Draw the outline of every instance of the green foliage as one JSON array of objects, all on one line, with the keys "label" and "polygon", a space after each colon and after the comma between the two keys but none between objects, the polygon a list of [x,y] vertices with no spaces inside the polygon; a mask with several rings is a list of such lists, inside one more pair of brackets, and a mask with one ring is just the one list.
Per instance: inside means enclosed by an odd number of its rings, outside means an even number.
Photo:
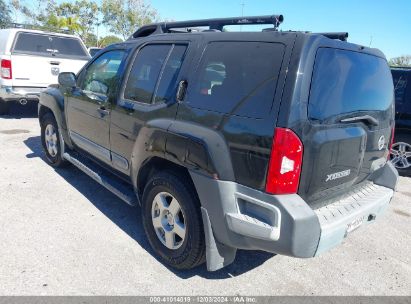
[{"label": "green foliage", "polygon": [[0,0],[0,28],[4,28],[12,21],[11,18],[11,10],[8,4],[7,4],[2,0]]},{"label": "green foliage", "polygon": [[[28,23],[39,29],[46,29],[50,31],[55,31],[68,30],[81,37],[88,47],[95,46],[100,46],[104,47],[110,44],[122,41],[118,36],[126,39],[142,25],[156,21],[158,18],[157,11],[143,0],[101,0],[101,8],[97,3],[98,0],[63,0],[62,2],[55,0],[10,0],[9,10],[0,9],[5,16],[2,20],[7,20],[7,14],[11,16],[15,15],[16,20],[18,13],[23,15]],[[110,35],[99,40],[95,33],[101,23],[114,35]],[[1,5],[6,0],[0,0]]]},{"label": "green foliage", "polygon": [[98,46],[97,37],[94,33],[89,33],[86,40],[84,40],[84,44],[85,43],[87,47],[94,47]]},{"label": "green foliage", "polygon": [[97,25],[98,21],[99,9],[97,4],[92,0],[77,0],[74,2],[63,2],[55,8],[58,15],[72,20],[75,25],[72,29],[75,33],[79,35],[84,41],[87,41],[88,35],[94,31],[94,27]]},{"label": "green foliage", "polygon": [[402,56],[393,58],[389,61],[389,65],[392,66],[399,66],[404,67],[411,66],[411,55],[404,55],[406,56]]},{"label": "green foliage", "polygon": [[102,6],[101,10],[103,15],[103,22],[108,28],[111,33],[121,36],[124,40],[131,36],[137,28],[145,24],[155,21],[158,17],[157,11],[148,4],[143,1],[145,0],[102,0]]},{"label": "green foliage", "polygon": [[99,10],[98,6],[94,0],[84,0],[68,1],[57,4],[55,0],[37,0],[37,2],[32,2],[31,8],[18,0],[11,0],[16,3],[12,6],[19,11],[30,20],[30,23],[40,28],[44,27],[50,30],[69,30],[81,37],[85,41],[87,41],[88,37],[93,31],[98,22]]},{"label": "green foliage", "polygon": [[111,44],[122,42],[123,40],[118,37],[113,35],[110,35],[105,37],[101,39],[100,39],[99,43],[99,47],[103,48]]}]

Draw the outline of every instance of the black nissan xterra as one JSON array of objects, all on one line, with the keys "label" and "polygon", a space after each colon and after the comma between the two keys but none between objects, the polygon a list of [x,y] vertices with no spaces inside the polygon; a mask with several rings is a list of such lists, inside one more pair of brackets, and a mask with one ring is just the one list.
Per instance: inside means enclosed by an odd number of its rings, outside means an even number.
[{"label": "black nissan xterra", "polygon": [[[388,159],[394,124],[394,93],[391,73],[384,56],[380,51],[346,42],[347,33],[328,33],[282,32],[277,30],[283,16],[262,16],[151,24],[140,28],[128,41],[110,46],[98,54],[78,74],[60,73],[58,85],[51,86],[41,94],[39,109],[42,142],[48,163],[56,167],[70,162],[129,204],[141,206],[144,229],[152,247],[165,263],[180,269],[192,268],[206,261],[209,270],[216,270],[233,262],[238,249],[261,250],[291,256],[305,258],[316,256],[337,245],[355,229],[378,218],[388,206],[396,188],[398,173]],[[275,26],[259,32],[226,32],[226,25],[270,24]]]}]

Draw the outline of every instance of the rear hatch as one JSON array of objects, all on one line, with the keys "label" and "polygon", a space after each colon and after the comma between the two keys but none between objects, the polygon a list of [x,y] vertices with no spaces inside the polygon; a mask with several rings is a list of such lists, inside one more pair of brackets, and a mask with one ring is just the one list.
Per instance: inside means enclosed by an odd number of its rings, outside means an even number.
[{"label": "rear hatch", "polygon": [[72,72],[77,73],[88,60],[90,58],[85,48],[80,40],[75,37],[61,36],[50,34],[27,32],[19,32],[16,36],[11,52],[12,72],[13,78],[12,85],[16,87],[46,87],[51,84],[57,83],[58,74],[61,72]]},{"label": "rear hatch", "polygon": [[394,125],[393,106],[393,85],[390,71],[385,59],[369,54],[339,49],[327,48],[319,48],[317,52],[312,76],[310,94],[308,105],[308,119],[301,139],[304,146],[304,155],[299,189],[299,193],[309,204],[314,205],[320,203],[333,197],[349,193],[353,186],[369,180],[372,173],[386,163]]}]

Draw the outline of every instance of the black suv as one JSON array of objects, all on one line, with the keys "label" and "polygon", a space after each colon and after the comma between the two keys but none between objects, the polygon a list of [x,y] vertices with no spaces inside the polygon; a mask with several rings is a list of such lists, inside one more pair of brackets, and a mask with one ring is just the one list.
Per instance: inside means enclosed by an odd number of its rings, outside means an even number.
[{"label": "black suv", "polygon": [[[388,206],[394,193],[399,173],[388,160],[394,121],[394,99],[392,77],[384,55],[379,51],[346,42],[347,33],[329,33],[281,32],[276,30],[283,16],[260,16],[152,24],[142,27],[126,42],[109,46],[92,59],[78,74],[62,73],[59,77],[59,85],[53,85],[41,94],[39,109],[42,142],[48,163],[57,167],[69,161],[132,206],[141,204],[143,225],[150,244],[165,263],[180,269],[192,268],[206,261],[209,270],[216,270],[233,262],[238,249],[260,250],[304,258],[316,256],[337,245],[355,229],[378,218]],[[226,32],[225,25],[270,24],[275,26],[260,32]]]},{"label": "black suv", "polygon": [[392,67],[392,73],[394,84],[395,93],[396,123],[394,141],[391,151],[391,161],[400,172],[400,173],[409,175],[411,172],[411,67],[406,68],[396,67]]}]

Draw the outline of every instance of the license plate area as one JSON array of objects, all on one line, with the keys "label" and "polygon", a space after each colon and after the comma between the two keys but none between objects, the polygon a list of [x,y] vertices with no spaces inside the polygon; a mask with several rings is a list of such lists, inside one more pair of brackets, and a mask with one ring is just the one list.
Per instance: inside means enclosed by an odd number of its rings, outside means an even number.
[{"label": "license plate area", "polygon": [[346,231],[346,235],[359,228],[364,222],[366,217],[364,216],[360,217],[355,219],[347,225]]}]

